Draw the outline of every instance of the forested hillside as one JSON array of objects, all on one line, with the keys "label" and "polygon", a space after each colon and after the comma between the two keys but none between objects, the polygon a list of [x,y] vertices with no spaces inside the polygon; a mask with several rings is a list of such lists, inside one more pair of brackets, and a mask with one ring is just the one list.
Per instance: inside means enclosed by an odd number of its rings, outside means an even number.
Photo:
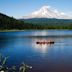
[{"label": "forested hillside", "polygon": [[49,18],[34,18],[32,19],[22,19],[22,21],[24,21],[28,23],[33,23],[35,25],[40,25],[44,27],[42,28],[49,29],[72,29],[72,19],[61,19]]},{"label": "forested hillside", "polygon": [[38,19],[31,19],[25,20],[21,19],[19,20],[12,17],[10,17],[4,14],[0,13],[0,30],[18,30],[31,29],[72,29],[72,20],[68,20],[58,19],[48,19],[44,18]]},{"label": "forested hillside", "polygon": [[0,13],[0,30],[18,30],[31,29],[41,29],[41,26],[39,25],[35,25],[31,23],[23,22],[25,21],[18,20],[12,17],[10,17],[4,14]]}]

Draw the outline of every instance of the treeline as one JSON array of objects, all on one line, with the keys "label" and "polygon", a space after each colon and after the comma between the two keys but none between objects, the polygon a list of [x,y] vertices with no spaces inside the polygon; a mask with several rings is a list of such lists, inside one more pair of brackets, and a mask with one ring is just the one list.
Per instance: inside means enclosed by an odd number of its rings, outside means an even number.
[{"label": "treeline", "polygon": [[23,21],[27,22],[31,24],[33,23],[35,25],[40,25],[42,29],[72,29],[72,19],[58,19],[52,18],[54,19],[42,18],[34,18],[32,19],[24,19],[26,20],[20,19]]},{"label": "treeline", "polygon": [[33,20],[35,19],[27,20],[18,20],[12,17],[10,17],[1,13],[0,14],[0,30],[18,30],[31,29],[72,29],[72,20],[61,20],[51,19],[53,20],[49,19],[39,19]]}]

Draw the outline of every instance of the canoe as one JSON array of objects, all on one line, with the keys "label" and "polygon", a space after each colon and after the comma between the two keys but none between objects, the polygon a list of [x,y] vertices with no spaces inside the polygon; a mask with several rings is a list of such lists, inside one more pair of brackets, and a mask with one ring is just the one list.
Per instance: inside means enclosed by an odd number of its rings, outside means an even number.
[{"label": "canoe", "polygon": [[36,44],[54,44],[54,41],[37,41]]}]

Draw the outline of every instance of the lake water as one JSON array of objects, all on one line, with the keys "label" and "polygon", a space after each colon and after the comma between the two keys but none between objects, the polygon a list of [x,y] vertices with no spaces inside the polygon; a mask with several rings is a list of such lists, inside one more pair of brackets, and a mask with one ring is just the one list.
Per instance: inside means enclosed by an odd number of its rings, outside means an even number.
[{"label": "lake water", "polygon": [[[21,64],[23,62],[27,64],[28,65],[32,66],[33,68],[28,71],[31,72],[72,72],[72,30],[33,30],[35,31],[29,30],[31,31],[26,30],[26,31],[9,32],[0,32],[0,53],[1,53],[5,56],[9,56],[9,57],[6,64],[9,68],[10,67],[14,65],[18,65],[17,66]],[[40,41],[46,41],[46,42],[50,40],[53,40],[54,42],[54,44],[38,44],[35,42]]]}]

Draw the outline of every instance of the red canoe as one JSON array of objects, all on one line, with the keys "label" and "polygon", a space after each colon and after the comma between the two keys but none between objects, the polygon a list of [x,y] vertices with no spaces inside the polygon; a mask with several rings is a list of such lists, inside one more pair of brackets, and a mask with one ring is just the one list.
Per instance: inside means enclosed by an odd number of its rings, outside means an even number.
[{"label": "red canoe", "polygon": [[54,44],[54,41],[37,41],[36,44]]}]

